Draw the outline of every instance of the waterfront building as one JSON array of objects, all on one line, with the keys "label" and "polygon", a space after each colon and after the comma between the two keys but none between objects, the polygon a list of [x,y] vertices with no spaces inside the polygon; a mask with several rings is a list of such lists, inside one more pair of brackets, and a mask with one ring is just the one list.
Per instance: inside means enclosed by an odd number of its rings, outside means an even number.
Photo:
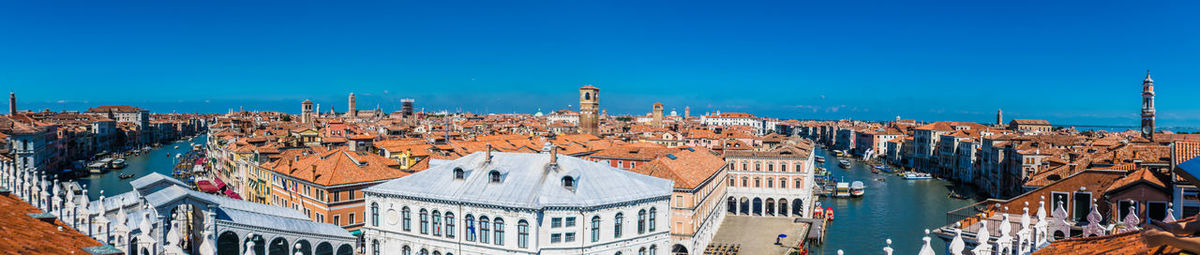
[{"label": "waterfront building", "polygon": [[671,254],[686,254],[701,253],[711,242],[724,219],[726,204],[722,202],[726,194],[727,165],[719,154],[707,149],[687,147],[689,148],[678,148],[675,152],[638,166],[630,171],[674,181],[674,185],[670,203],[671,212],[669,222],[671,233]]},{"label": "waterfront building", "polygon": [[1141,133],[1144,138],[1152,140],[1155,132],[1155,110],[1154,101],[1155,94],[1153,86],[1153,81],[1150,76],[1149,69],[1143,82],[1141,120]]},{"label": "waterfront building", "polygon": [[669,216],[672,181],[643,175],[564,155],[560,156],[551,145],[545,153],[477,152],[433,167],[427,170],[366,189],[364,193],[369,207],[369,223],[363,230],[368,254],[398,251],[403,254],[666,254],[670,241],[669,225],[663,223]]},{"label": "waterfront building", "polygon": [[598,116],[599,112],[599,101],[598,97],[599,89],[591,85],[587,85],[580,88],[579,109],[579,131],[582,133],[594,135],[600,135],[599,131],[600,117]]},{"label": "waterfront building", "polygon": [[914,162],[914,167],[927,171],[932,171],[936,174],[945,174],[936,172],[937,162],[937,155],[935,149],[939,143],[942,135],[957,130],[982,130],[987,128],[984,125],[970,122],[956,122],[945,121],[931,123],[921,126],[915,128],[913,134],[913,151],[912,158]]},{"label": "waterfront building", "polygon": [[725,157],[728,168],[726,207],[727,212],[732,215],[771,216],[769,217],[809,217],[813,206],[814,166],[813,144],[805,140],[799,140],[792,143],[767,150],[742,150],[725,152]]},{"label": "waterfront building", "polygon": [[573,125],[579,125],[581,117],[579,113],[574,111],[564,109],[552,112],[551,114],[546,116],[547,124],[561,123],[565,123]]}]

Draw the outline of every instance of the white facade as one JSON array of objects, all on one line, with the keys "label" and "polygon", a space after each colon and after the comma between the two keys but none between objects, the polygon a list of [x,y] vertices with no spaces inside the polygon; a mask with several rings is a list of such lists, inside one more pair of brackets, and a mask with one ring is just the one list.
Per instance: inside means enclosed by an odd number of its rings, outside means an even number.
[{"label": "white facade", "polygon": [[728,184],[725,201],[727,213],[739,215],[797,217],[811,217],[811,209],[815,201],[813,190],[815,185],[814,172],[814,155],[811,148],[785,147],[769,151],[745,151],[727,152],[726,157],[728,168]]},{"label": "white facade", "polygon": [[367,223],[363,230],[367,254],[434,254],[445,255],[506,254],[667,254],[670,245],[669,222],[669,199],[672,185],[671,181],[638,174],[567,156],[557,156],[557,160],[550,160],[552,154],[490,153],[475,153],[406,177],[387,182],[364,191],[367,205]]}]

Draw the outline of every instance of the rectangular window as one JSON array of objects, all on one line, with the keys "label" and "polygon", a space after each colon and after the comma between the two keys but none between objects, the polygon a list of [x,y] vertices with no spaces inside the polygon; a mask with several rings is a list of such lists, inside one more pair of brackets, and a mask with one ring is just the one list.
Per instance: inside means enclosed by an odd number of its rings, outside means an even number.
[{"label": "rectangular window", "polygon": [[684,207],[683,198],[684,197],[680,195],[676,195],[675,198],[676,200],[675,207]]},{"label": "rectangular window", "polygon": [[557,218],[552,218],[551,223],[551,227],[553,228],[557,228],[562,227],[562,218],[559,218],[555,217]]},{"label": "rectangular window", "polygon": [[351,225],[356,223],[356,218],[354,213],[349,213],[348,221],[348,225],[349,223]]},{"label": "rectangular window", "polygon": [[355,194],[353,190],[347,192],[348,194],[348,200],[354,200],[355,198]]},{"label": "rectangular window", "polygon": [[[1138,205],[1137,201],[1123,200],[1118,202],[1118,217],[1117,221],[1122,221],[1130,212],[1136,213],[1141,210],[1137,210]],[[1131,206],[1133,210],[1131,211]]]},{"label": "rectangular window", "polygon": [[561,241],[561,234],[555,233],[556,234],[551,234],[551,243],[560,243]]},{"label": "rectangular window", "polygon": [[574,217],[568,217],[566,218],[565,219],[565,227],[574,227],[576,224],[576,218]]},{"label": "rectangular window", "polygon": [[1060,203],[1064,210],[1064,211],[1069,212],[1070,208],[1070,204],[1068,202],[1068,194],[1063,192],[1052,192],[1051,200],[1051,204],[1049,209],[1050,213],[1057,209]]},{"label": "rectangular window", "polygon": [[1081,222],[1086,221],[1086,215],[1090,212],[1091,208],[1091,192],[1075,192],[1074,195],[1073,204],[1074,220],[1077,222]]},{"label": "rectangular window", "polygon": [[564,237],[564,241],[567,242],[574,242],[575,240],[575,233],[573,232],[568,232],[570,233],[565,233]]},{"label": "rectangular window", "polygon": [[340,215],[334,215],[333,218],[333,223],[340,226],[341,224],[340,219]]},{"label": "rectangular window", "polygon": [[1167,206],[1166,202],[1147,202],[1147,214],[1150,219],[1161,220],[1165,219],[1167,212]]}]

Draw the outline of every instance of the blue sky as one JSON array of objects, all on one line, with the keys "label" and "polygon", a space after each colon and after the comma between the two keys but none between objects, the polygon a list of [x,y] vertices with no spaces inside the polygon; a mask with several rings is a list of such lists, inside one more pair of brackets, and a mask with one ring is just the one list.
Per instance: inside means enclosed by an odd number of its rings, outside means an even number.
[{"label": "blue sky", "polygon": [[646,113],[654,101],[663,102],[668,110],[691,106],[694,114],[715,110],[742,111],[774,117],[816,119],[891,119],[897,116],[927,120],[993,121],[996,108],[1004,109],[1006,118],[1042,118],[1058,123],[1137,125],[1140,82],[1149,67],[1155,77],[1160,126],[1200,126],[1200,105],[1191,102],[1200,92],[1200,34],[1199,3],[1192,1],[674,1],[364,1],[350,4],[315,1],[9,1],[0,3],[0,82],[18,93],[21,109],[79,110],[97,104],[131,104],[162,112],[223,112],[228,109],[299,111],[299,102],[307,98],[344,111],[347,92],[359,94],[359,108],[397,110],[399,98],[416,98],[418,107],[481,112],[530,112],[575,106],[577,87],[588,83],[602,88],[602,107],[614,113]]}]

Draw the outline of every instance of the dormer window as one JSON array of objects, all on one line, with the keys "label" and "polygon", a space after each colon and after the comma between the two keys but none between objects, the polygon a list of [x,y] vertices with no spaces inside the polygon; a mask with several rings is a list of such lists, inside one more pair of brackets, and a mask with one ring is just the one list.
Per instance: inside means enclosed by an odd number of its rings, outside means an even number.
[{"label": "dormer window", "polygon": [[463,169],[461,168],[455,168],[454,171],[454,178],[459,180],[464,179],[465,175],[465,173]]},{"label": "dormer window", "polygon": [[575,188],[575,179],[570,176],[566,176],[562,178],[562,183],[563,187],[572,190],[576,189]]},{"label": "dormer window", "polygon": [[501,180],[501,176],[499,172],[495,170],[491,170],[493,171],[489,172],[489,178],[490,182],[495,183],[499,183]]}]

